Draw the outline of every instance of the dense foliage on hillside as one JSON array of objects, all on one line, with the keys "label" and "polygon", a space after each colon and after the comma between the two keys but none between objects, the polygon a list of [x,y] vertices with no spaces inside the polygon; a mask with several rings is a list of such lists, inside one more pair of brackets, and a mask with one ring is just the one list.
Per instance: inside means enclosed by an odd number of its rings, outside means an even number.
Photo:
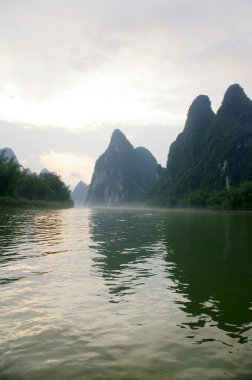
[{"label": "dense foliage on hillside", "polygon": [[245,181],[240,183],[240,185],[232,187],[229,189],[206,191],[207,190],[198,189],[194,191],[188,192],[181,196],[157,196],[147,202],[152,206],[163,207],[177,207],[186,208],[190,207],[195,208],[204,208],[224,210],[252,210],[252,181]]},{"label": "dense foliage on hillside", "polygon": [[190,108],[183,132],[179,134],[175,142],[171,145],[165,174],[154,201],[155,204],[171,206],[184,206],[215,207],[227,209],[252,209],[251,189],[252,179],[252,102],[246,95],[241,87],[236,84],[229,87],[226,92],[221,106],[215,115],[212,111],[210,101],[207,96],[201,95],[195,99]]},{"label": "dense foliage on hillside", "polygon": [[50,202],[60,202],[72,204],[70,197],[70,191],[61,179],[60,176],[54,173],[45,173],[38,175],[34,173],[31,174],[24,170],[21,170],[19,165],[12,160],[7,161],[4,157],[0,155],[0,197],[24,198],[31,201],[40,200]]}]

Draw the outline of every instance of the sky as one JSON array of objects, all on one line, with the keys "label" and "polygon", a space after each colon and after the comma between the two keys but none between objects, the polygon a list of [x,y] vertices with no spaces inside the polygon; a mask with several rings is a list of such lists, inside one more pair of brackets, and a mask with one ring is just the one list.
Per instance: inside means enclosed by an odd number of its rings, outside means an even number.
[{"label": "sky", "polygon": [[165,166],[170,145],[183,129],[190,104],[200,94],[208,95],[216,112],[229,85],[239,83],[251,99],[252,95],[252,0],[246,0],[30,0],[0,0],[0,148],[9,147],[13,149],[20,163],[25,167],[37,172],[44,168],[58,173],[72,189],[80,180],[90,183],[95,161],[107,149],[113,129],[119,128],[134,146],[143,146],[150,150],[160,164]]}]

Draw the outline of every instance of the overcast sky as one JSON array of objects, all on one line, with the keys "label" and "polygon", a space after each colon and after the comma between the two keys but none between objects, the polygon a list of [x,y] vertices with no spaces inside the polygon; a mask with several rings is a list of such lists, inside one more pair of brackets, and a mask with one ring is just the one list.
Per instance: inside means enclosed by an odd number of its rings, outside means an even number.
[{"label": "overcast sky", "polygon": [[239,83],[251,99],[252,91],[252,0],[36,0],[0,0],[0,148],[9,147],[14,150],[20,163],[34,171],[38,172],[44,167],[61,175],[67,184],[73,186],[81,179],[89,184],[95,161],[105,151],[114,128],[119,128],[134,146],[146,146],[161,164],[165,166],[170,145],[183,128],[189,106],[197,95],[205,94],[210,97],[214,112],[220,106],[224,93],[230,84]]}]

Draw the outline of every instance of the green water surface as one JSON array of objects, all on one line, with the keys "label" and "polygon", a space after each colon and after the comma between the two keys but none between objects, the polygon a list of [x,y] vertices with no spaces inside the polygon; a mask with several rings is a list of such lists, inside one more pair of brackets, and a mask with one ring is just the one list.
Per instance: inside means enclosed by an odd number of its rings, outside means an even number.
[{"label": "green water surface", "polygon": [[76,208],[67,210],[0,211],[0,380],[71,380],[125,380],[198,379],[202,380],[219,379],[252,379],[252,213],[202,211],[99,209]]}]

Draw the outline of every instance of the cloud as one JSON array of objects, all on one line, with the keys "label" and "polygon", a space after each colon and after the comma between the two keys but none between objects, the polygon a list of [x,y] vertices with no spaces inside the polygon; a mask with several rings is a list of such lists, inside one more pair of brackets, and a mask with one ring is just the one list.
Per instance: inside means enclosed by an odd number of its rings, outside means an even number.
[{"label": "cloud", "polygon": [[14,148],[21,160],[25,160],[36,172],[41,166],[40,157],[46,152],[60,152],[64,154],[84,155],[95,159],[105,150],[113,129],[120,128],[134,145],[144,145],[150,150],[164,166],[170,143],[183,128],[188,109],[194,98],[201,93],[209,95],[215,112],[219,106],[226,88],[233,83],[241,83],[248,95],[252,94],[252,78],[251,74],[252,56],[252,4],[251,0],[211,0],[130,0],[124,2],[113,0],[33,0],[9,0],[0,2],[0,121],[0,138],[3,144]]},{"label": "cloud", "polygon": [[[79,158],[80,162],[79,164],[74,163],[71,172],[75,171],[74,166],[82,167],[78,172],[83,173],[83,163],[88,156],[88,162],[94,162],[105,148],[107,141],[99,137],[100,131],[81,131],[75,130],[74,133],[61,128],[50,126],[46,126],[42,127],[34,125],[22,125],[0,121],[0,135],[1,147],[11,147],[17,155],[18,161],[25,164],[25,166],[29,166],[32,171],[39,172],[43,167],[45,163],[42,163],[40,158],[48,155],[48,152],[59,152],[67,156],[71,159],[71,154]],[[55,161],[59,163],[59,171],[62,167],[60,158],[54,155],[50,155],[54,158],[53,165],[52,170],[58,171],[55,165]],[[89,178],[87,173],[85,173],[85,178]],[[109,132],[107,137],[109,140]]]},{"label": "cloud", "polygon": [[[123,92],[127,81],[129,88],[135,87],[145,94],[151,91],[153,96],[160,97],[159,88],[167,84],[167,91],[179,84],[184,84],[189,87],[194,83],[198,90],[200,81],[204,75],[204,69],[201,65],[201,58],[205,56],[204,65],[211,57],[212,75],[218,76],[219,69],[212,65],[219,56],[228,57],[238,51],[239,55],[251,59],[251,21],[252,6],[249,1],[238,2],[233,0],[220,1],[190,0],[171,1],[167,0],[136,1],[130,0],[123,4],[115,0],[69,1],[45,0],[41,2],[11,0],[0,4],[0,21],[1,49],[0,56],[5,57],[1,61],[1,76],[0,83],[3,89],[12,96],[13,92],[20,92],[19,97],[32,102],[54,100],[59,95],[64,98],[65,91],[78,89],[82,80],[85,99],[85,85],[89,85],[90,81],[96,83],[95,78],[98,72],[110,82],[113,76],[121,78],[117,82]],[[98,95],[101,88],[93,87]],[[224,50],[228,43],[230,51]],[[230,73],[231,78],[234,73],[233,68]]]}]

